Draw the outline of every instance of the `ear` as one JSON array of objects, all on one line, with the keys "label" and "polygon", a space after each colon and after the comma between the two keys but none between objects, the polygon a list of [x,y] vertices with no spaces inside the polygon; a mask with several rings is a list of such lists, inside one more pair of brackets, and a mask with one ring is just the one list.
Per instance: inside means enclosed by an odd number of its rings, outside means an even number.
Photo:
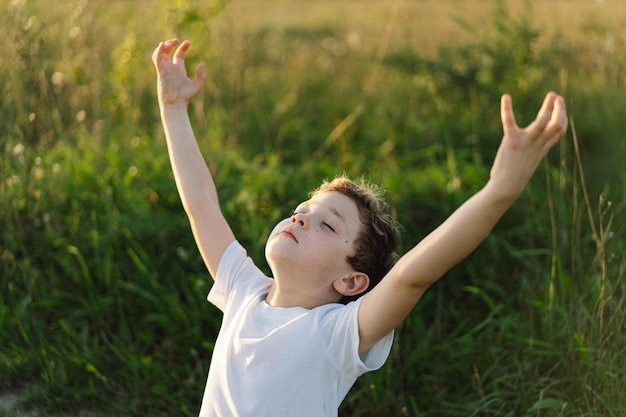
[{"label": "ear", "polygon": [[355,296],[360,294],[364,292],[368,289],[370,282],[369,277],[365,273],[359,272],[352,272],[352,273],[334,281],[333,284],[334,289],[339,293],[344,296]]}]

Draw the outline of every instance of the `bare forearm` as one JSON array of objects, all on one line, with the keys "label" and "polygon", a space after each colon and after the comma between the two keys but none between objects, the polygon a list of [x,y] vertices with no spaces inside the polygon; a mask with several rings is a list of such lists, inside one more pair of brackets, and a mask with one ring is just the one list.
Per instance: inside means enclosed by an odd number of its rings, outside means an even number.
[{"label": "bare forearm", "polygon": [[471,253],[483,240],[525,187],[540,162],[565,132],[567,119],[563,98],[553,93],[548,93],[535,120],[525,128],[520,128],[515,121],[510,95],[503,95],[501,102],[501,116],[504,134],[490,173],[490,180],[485,187],[462,205],[438,228],[402,258],[373,290],[364,296],[359,313],[359,352],[367,350],[394,328],[409,314],[429,286],[437,280],[447,271]]},{"label": "bare forearm", "polygon": [[422,288],[428,287],[452,267],[471,253],[483,240],[523,190],[547,152],[555,145],[565,132],[567,120],[563,98],[553,93],[548,93],[536,118],[528,127],[522,129],[517,126],[514,115],[510,96],[504,95],[501,101],[501,115],[504,131],[504,136],[495,158],[490,174],[490,180],[484,188],[461,206],[438,228],[400,260],[396,266],[399,282],[404,285]]},{"label": "bare forearm", "polygon": [[427,287],[436,281],[451,268],[474,251],[490,232],[498,221],[515,200],[516,195],[510,195],[500,192],[500,188],[489,182],[485,187],[459,207],[447,220],[404,256],[399,261],[395,267],[405,283],[412,286]]},{"label": "bare forearm", "polygon": [[213,204],[217,205],[218,197],[212,177],[196,141],[187,112],[187,106],[182,104],[161,106],[161,114],[167,141],[169,156],[177,187],[185,210],[190,215],[206,206],[206,204]]}]

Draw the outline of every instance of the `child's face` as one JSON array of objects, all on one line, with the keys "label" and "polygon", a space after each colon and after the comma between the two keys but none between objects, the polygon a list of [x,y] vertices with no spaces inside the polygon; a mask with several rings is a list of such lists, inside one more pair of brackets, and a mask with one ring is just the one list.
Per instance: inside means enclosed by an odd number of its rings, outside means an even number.
[{"label": "child's face", "polygon": [[347,257],[353,254],[355,240],[361,227],[357,205],[349,197],[337,192],[321,192],[299,205],[292,216],[279,222],[269,236],[266,247],[266,257],[276,279],[283,271],[292,276],[294,271],[303,279],[319,283],[321,279],[330,282],[354,270],[347,262]]}]

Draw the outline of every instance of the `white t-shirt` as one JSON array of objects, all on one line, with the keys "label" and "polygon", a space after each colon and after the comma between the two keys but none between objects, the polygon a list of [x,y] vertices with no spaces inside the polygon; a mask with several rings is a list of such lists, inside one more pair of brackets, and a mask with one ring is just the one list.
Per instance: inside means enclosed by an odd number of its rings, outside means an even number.
[{"label": "white t-shirt", "polygon": [[265,300],[272,283],[254,264],[240,244],[235,241],[226,249],[219,263],[216,281],[207,298],[224,312],[223,322],[214,349],[207,383],[199,417],[326,417],[337,416],[340,404],[358,377],[366,372],[380,368],[386,360],[391,348],[393,333],[389,334],[363,355],[358,354],[359,341],[357,316],[360,300],[347,304],[328,304],[310,310],[302,307],[278,308],[270,306]]}]

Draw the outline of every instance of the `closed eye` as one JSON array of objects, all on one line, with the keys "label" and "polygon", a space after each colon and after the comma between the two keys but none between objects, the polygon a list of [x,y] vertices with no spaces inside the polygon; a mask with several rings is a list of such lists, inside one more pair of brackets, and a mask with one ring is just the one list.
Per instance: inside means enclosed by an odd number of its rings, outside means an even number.
[{"label": "closed eye", "polygon": [[335,229],[327,223],[326,222],[322,222],[322,225],[326,227],[332,231],[332,232],[336,233]]}]

